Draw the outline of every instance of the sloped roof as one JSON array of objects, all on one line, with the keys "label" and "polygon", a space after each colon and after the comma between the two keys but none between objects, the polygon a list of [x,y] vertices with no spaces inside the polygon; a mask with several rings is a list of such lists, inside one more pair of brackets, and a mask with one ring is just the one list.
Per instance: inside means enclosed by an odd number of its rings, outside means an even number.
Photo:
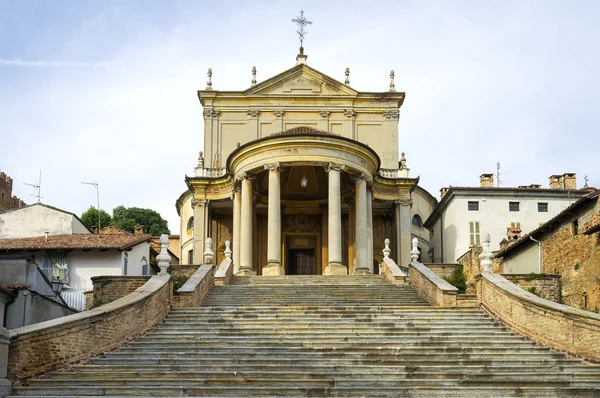
[{"label": "sloped roof", "polygon": [[44,249],[53,250],[76,249],[109,249],[126,250],[138,244],[152,239],[152,235],[107,235],[85,234],[69,234],[65,235],[50,235],[46,243],[45,236],[41,236],[29,238],[11,239],[6,239],[0,240],[0,251],[40,250]]},{"label": "sloped roof", "polygon": [[[584,205],[593,200],[597,199],[600,195],[600,190],[596,190],[591,192],[575,201],[561,212],[529,233],[523,236],[511,245],[504,249],[496,253],[496,258],[501,257],[527,242],[533,242],[529,238],[535,236],[539,237],[544,235],[551,230],[551,228],[559,222],[563,221],[569,215],[576,212]],[[592,226],[582,233],[593,233],[589,230],[595,228],[598,226]]]}]

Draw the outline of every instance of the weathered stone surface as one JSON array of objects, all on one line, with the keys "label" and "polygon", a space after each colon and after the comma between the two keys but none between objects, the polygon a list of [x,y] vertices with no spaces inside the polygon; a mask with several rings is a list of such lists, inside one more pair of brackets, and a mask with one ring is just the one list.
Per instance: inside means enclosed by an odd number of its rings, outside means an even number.
[{"label": "weathered stone surface", "polygon": [[91,278],[93,285],[92,300],[90,308],[94,308],[112,302],[133,292],[150,280],[150,276],[98,276]]}]

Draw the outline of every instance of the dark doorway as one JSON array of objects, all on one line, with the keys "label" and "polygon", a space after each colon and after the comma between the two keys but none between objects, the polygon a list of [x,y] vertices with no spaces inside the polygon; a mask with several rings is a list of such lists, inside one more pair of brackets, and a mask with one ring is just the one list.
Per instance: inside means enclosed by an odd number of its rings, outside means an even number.
[{"label": "dark doorway", "polygon": [[290,249],[288,252],[288,275],[314,275],[316,262],[315,255],[315,249]]}]

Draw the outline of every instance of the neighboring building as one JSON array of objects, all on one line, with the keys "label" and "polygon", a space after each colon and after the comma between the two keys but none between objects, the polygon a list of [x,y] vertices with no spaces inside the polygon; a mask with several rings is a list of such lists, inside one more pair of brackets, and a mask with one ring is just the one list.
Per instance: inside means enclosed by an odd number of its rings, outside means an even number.
[{"label": "neighboring building", "polygon": [[37,203],[16,209],[10,210],[0,213],[0,239],[12,239],[43,236],[47,232],[51,235],[80,234],[90,234],[91,232],[83,223],[78,216],[73,213],[40,203]]},{"label": "neighboring building", "polygon": [[70,234],[68,235],[51,235],[28,238],[0,240],[0,261],[3,256],[12,255],[28,256],[39,266],[49,279],[58,278],[64,281],[68,288],[90,290],[93,286],[90,277],[105,275],[130,275],[134,276],[156,274],[155,270],[150,265],[150,247],[151,235],[118,234],[112,235],[82,234]]},{"label": "neighboring building", "polygon": [[57,291],[53,291],[53,287],[50,278],[34,263],[30,261],[29,256],[0,256],[0,327],[4,326],[9,329],[13,329],[76,313],[77,311],[69,307]]},{"label": "neighboring building", "polygon": [[405,161],[400,159],[398,126],[399,110],[404,100],[404,93],[396,91],[392,75],[388,92],[359,92],[351,87],[348,78],[342,83],[308,66],[302,50],[296,59],[296,66],[242,91],[218,91],[213,89],[210,74],[206,89],[198,91],[204,117],[204,153],[201,152],[194,176],[185,178],[189,188],[175,203],[181,219],[181,260],[182,264],[201,263],[207,237],[211,237],[217,262],[222,260],[226,240],[231,240],[235,269],[238,274],[367,274],[374,271],[374,263],[382,260],[383,239],[390,238],[393,259],[404,265],[410,261],[411,236],[418,236],[425,252],[429,251],[428,232],[411,224],[415,214],[423,221],[435,200],[422,189],[416,190],[418,179],[411,178]]},{"label": "neighboring building", "polygon": [[4,172],[0,172],[0,212],[13,209],[18,208],[25,206],[24,202],[12,194],[13,183],[13,179],[5,174]]},{"label": "neighboring building", "polygon": [[540,272],[540,251],[541,253],[541,272],[547,274],[561,274],[562,294],[562,301],[568,305],[598,312],[600,305],[600,190],[595,190],[582,197],[551,219],[496,254],[497,258],[501,259],[504,269],[504,273],[519,274],[536,273]]},{"label": "neighboring building", "polygon": [[434,197],[427,191],[419,186],[418,185],[412,194],[411,219],[411,236],[418,239],[418,248],[420,252],[420,256],[419,261],[425,263],[430,263],[434,262],[434,250],[433,248],[431,231],[425,227],[425,221],[431,214],[438,203],[437,199]]},{"label": "neighboring building", "polygon": [[516,240],[524,233],[531,231],[558,214],[571,204],[590,191],[588,188],[576,189],[576,176],[573,172],[550,177],[550,188],[543,188],[539,185],[512,187],[494,187],[493,174],[484,174],[480,177],[481,187],[456,187],[442,188],[440,201],[424,224],[432,233],[434,262],[443,263],[454,262],[472,247],[480,245],[483,234],[490,233],[492,251],[499,250],[501,240]]}]

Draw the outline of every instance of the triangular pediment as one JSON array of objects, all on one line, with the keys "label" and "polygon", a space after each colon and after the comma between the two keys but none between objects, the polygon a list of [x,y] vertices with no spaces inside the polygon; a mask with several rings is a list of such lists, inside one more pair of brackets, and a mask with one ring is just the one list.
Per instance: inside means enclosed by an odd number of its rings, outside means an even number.
[{"label": "triangular pediment", "polygon": [[245,91],[246,95],[281,95],[300,96],[304,95],[309,96],[355,96],[359,93],[350,87],[304,64],[300,64],[271,78],[256,85]]}]

